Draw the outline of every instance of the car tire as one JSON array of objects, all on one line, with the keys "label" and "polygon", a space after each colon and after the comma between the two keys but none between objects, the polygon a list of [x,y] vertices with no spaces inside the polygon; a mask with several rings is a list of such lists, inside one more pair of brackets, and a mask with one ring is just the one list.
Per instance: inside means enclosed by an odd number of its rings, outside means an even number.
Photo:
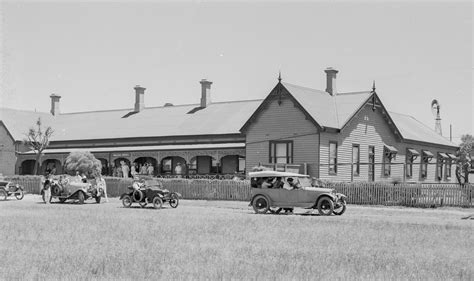
[{"label": "car tire", "polygon": [[0,200],[6,201],[7,199],[7,192],[4,190],[0,190]]},{"label": "car tire", "polygon": [[252,206],[256,214],[264,214],[268,212],[270,208],[270,205],[268,200],[265,196],[261,195],[259,195],[255,197],[252,203]]},{"label": "car tire", "polygon": [[80,204],[84,204],[85,198],[85,196],[83,192],[81,191],[79,191],[78,194],[78,203]]},{"label": "car tire", "polygon": [[320,215],[328,216],[332,214],[334,210],[334,205],[333,201],[329,198],[328,197],[324,197],[319,200],[317,205],[318,211]]},{"label": "car tire", "polygon": [[54,195],[60,195],[61,191],[61,188],[57,185],[53,185],[51,189],[51,194]]},{"label": "car tire", "polygon": [[15,198],[18,200],[22,200],[24,197],[24,193],[22,189],[18,189],[15,193]]},{"label": "car tire", "polygon": [[141,202],[143,199],[144,194],[143,193],[141,190],[134,190],[132,194],[133,200],[136,202]]},{"label": "car tire", "polygon": [[342,215],[346,210],[346,203],[344,200],[341,204],[341,207],[337,208],[334,208],[333,213],[336,215]]},{"label": "car tire", "polygon": [[179,204],[179,198],[177,194],[173,193],[170,196],[170,198],[169,203],[172,208],[177,208]]},{"label": "car tire", "polygon": [[130,195],[124,195],[122,199],[122,203],[125,208],[127,208],[131,207],[132,203],[132,199]]},{"label": "car tire", "polygon": [[153,207],[156,209],[161,209],[163,204],[163,200],[159,197],[158,196],[154,198],[153,201]]}]

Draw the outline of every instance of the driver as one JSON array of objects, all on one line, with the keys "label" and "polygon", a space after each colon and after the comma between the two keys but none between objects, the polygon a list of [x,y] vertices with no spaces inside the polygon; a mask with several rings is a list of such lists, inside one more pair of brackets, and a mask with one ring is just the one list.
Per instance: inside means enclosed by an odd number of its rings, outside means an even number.
[{"label": "driver", "polygon": [[135,177],[132,186],[134,190],[138,190],[144,187],[144,180],[141,180],[137,177]]}]

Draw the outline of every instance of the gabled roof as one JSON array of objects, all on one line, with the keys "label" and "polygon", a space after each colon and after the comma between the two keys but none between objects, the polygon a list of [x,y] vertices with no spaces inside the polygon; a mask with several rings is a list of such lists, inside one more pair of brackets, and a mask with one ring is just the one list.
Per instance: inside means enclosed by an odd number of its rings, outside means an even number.
[{"label": "gabled roof", "polygon": [[240,126],[246,121],[259,105],[262,100],[246,100],[242,101],[218,102],[212,103],[205,108],[191,114],[187,113],[201,105],[197,104],[145,108],[141,111],[126,118],[121,118],[134,110],[130,109],[70,113],[53,116],[48,113],[42,113],[23,111],[1,108],[3,121],[9,130],[14,130],[12,134],[16,140],[22,140],[25,132],[36,123],[37,116],[41,116],[44,121],[45,125],[51,125],[55,131],[50,141],[83,140],[125,138],[174,136],[240,134]]},{"label": "gabled roof", "polygon": [[[305,113],[308,113],[318,126],[325,128],[331,128],[341,130],[356,114],[365,104],[371,100],[374,95],[378,103],[382,106],[383,110],[387,111],[377,94],[371,91],[340,93],[333,95],[326,92],[284,82],[286,83],[281,83],[290,95],[290,98],[295,99]],[[394,129],[400,134],[402,139],[437,144],[454,147],[458,147],[457,146],[411,116],[391,112],[387,114],[389,120],[393,121]],[[260,108],[251,116],[257,115]],[[242,129],[247,125],[247,122]]]},{"label": "gabled roof", "polygon": [[402,136],[406,140],[418,141],[422,142],[433,143],[454,147],[458,147],[458,146],[442,136],[437,133],[432,129],[411,116],[403,114],[393,112],[389,112],[389,113],[397,127],[398,127]]},{"label": "gabled roof", "polygon": [[371,95],[371,92],[367,91],[363,92],[341,93],[332,96],[327,92],[308,88],[288,83],[282,83],[283,85],[290,93],[305,109],[318,123],[321,127],[341,129],[363,105],[364,105]]},{"label": "gabled roof", "polygon": [[51,125],[54,118],[50,113],[20,110],[5,108],[0,108],[0,121],[2,121],[11,135],[15,141],[21,141],[26,138],[29,128],[35,127],[37,122],[38,118],[41,118],[42,124],[42,128],[46,128],[47,126]]}]

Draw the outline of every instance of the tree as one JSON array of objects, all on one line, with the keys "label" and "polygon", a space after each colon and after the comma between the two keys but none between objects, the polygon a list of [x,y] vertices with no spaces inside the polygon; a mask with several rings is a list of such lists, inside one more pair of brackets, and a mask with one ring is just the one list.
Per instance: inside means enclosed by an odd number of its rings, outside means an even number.
[{"label": "tree", "polygon": [[474,136],[467,134],[466,135],[462,135],[461,140],[461,144],[459,149],[457,153],[458,159],[459,157],[456,167],[456,176],[459,184],[469,183],[469,174],[472,168],[471,165],[472,158],[471,155],[474,145]]},{"label": "tree", "polygon": [[36,160],[34,168],[33,174],[36,175],[40,166],[41,158],[44,150],[48,147],[50,139],[54,132],[54,130],[49,126],[43,131],[41,119],[40,117],[36,122],[36,127],[31,127],[26,135],[26,137],[23,141],[23,143],[36,153]]},{"label": "tree", "polygon": [[94,155],[88,151],[72,151],[66,159],[65,166],[66,171],[71,174],[75,174],[77,172],[84,174],[88,177],[94,177],[101,174],[102,166],[100,160],[96,159]]}]

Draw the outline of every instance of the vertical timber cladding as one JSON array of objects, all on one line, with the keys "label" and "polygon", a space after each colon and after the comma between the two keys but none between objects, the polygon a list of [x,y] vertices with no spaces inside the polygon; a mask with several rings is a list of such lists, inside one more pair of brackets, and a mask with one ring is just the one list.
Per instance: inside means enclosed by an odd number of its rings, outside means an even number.
[{"label": "vertical timber cladding", "polygon": [[[393,126],[388,123],[380,109],[373,112],[370,105],[365,105],[359,113],[355,115],[340,133],[321,133],[320,170],[320,178],[325,179],[339,181],[368,181],[368,165],[363,163],[368,163],[369,146],[375,146],[375,181],[384,181],[403,180],[404,176],[404,164],[406,160],[406,154],[407,148],[412,148],[417,150],[421,154],[421,150],[430,150],[435,156],[428,166],[428,175],[426,181],[420,178],[420,156],[413,162],[413,177],[405,180],[416,182],[435,182],[436,172],[436,156],[438,152],[450,153],[454,153],[453,149],[440,148],[433,145],[429,146],[414,142],[401,142],[401,139],[395,134]],[[392,161],[390,176],[384,176],[382,167],[384,147],[385,144],[395,147],[398,151],[395,158]],[[338,145],[337,150],[337,154],[338,170],[336,175],[329,175],[329,141],[337,141]],[[360,171],[359,176],[352,177],[351,162],[352,164],[352,147],[355,143],[360,146]],[[454,173],[455,165],[451,168],[453,176],[449,179],[443,179],[442,182],[455,182],[455,177]]]},{"label": "vertical timber cladding", "polygon": [[246,131],[246,171],[252,171],[252,168],[260,163],[264,164],[269,162],[269,141],[276,140],[293,140],[293,164],[300,164],[307,163],[308,169],[308,174],[318,177],[319,145],[319,134],[317,128],[293,102],[286,94],[283,94],[279,105],[279,99],[276,95],[272,95],[264,101],[265,105],[251,122]]},{"label": "vertical timber cladding", "polygon": [[11,175],[15,174],[15,164],[17,160],[15,152],[15,145],[14,140],[5,127],[1,121],[0,123],[0,174],[7,175]]}]

